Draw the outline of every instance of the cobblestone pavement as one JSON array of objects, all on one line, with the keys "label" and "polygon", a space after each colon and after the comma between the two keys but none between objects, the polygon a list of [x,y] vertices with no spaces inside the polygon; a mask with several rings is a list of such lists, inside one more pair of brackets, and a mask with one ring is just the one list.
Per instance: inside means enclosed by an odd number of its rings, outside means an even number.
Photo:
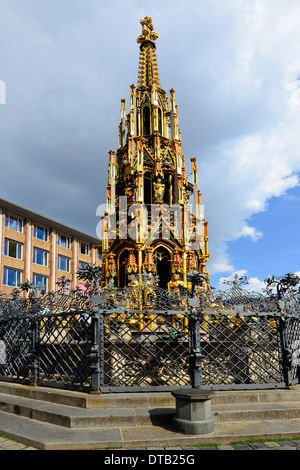
[{"label": "cobblestone pavement", "polygon": [[300,450],[300,440],[287,440],[285,441],[276,441],[260,442],[256,442],[244,444],[232,444],[208,446],[194,447],[196,446],[172,447],[159,447],[129,448],[125,450],[167,450],[165,451],[174,450],[196,451],[201,450]]},{"label": "cobblestone pavement", "polygon": [[[300,450],[300,439],[298,440],[271,441],[263,442],[253,442],[242,444],[233,444],[204,446],[198,447],[193,446],[173,447],[145,447],[121,449],[114,449],[114,451],[120,450],[137,451],[135,450],[160,451],[162,450],[167,451],[178,451],[182,450],[186,451],[211,450]],[[13,440],[0,436],[0,450],[38,450],[25,444],[19,443]]]},{"label": "cobblestone pavement", "polygon": [[34,448],[29,446],[4,437],[0,436],[0,450],[37,450]]}]

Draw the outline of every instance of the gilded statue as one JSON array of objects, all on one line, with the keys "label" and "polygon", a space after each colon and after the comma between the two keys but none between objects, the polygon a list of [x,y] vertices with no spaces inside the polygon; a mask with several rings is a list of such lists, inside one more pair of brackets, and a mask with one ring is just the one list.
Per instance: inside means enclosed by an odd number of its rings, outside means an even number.
[{"label": "gilded statue", "polygon": [[161,178],[158,178],[156,182],[153,183],[154,195],[154,201],[159,201],[160,203],[163,199],[164,194],[165,190],[165,186],[162,182]]}]

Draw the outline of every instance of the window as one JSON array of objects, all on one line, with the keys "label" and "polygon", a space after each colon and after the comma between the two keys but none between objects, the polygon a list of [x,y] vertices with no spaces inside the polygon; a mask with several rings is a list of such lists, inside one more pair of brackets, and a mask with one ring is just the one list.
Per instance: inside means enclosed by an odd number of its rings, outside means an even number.
[{"label": "window", "polygon": [[33,253],[33,263],[38,264],[43,266],[47,266],[48,264],[48,254],[46,251],[36,248],[34,248]]},{"label": "window", "polygon": [[162,135],[162,112],[160,108],[158,108],[158,130],[160,135]]},{"label": "window", "polygon": [[139,135],[139,118],[138,111],[136,111],[136,122],[135,120],[136,124],[136,135]]},{"label": "window", "polygon": [[142,114],[143,118],[143,135],[149,135],[150,133],[150,108],[149,106],[145,106],[143,109]]},{"label": "window", "polygon": [[151,173],[147,171],[147,172],[144,173],[143,180],[144,200],[144,204],[148,206],[149,205],[152,203],[152,184]]},{"label": "window", "polygon": [[41,240],[46,241],[48,241],[48,230],[42,227],[38,226],[34,226],[34,237]]},{"label": "window", "polygon": [[89,246],[88,244],[80,243],[79,244],[79,253],[86,255],[89,255]]},{"label": "window", "polygon": [[97,251],[97,258],[98,260],[102,260],[102,252],[100,248],[98,248]]},{"label": "window", "polygon": [[63,271],[70,272],[70,259],[60,255],[58,257],[58,269]]},{"label": "window", "polygon": [[9,268],[4,267],[3,278],[3,284],[7,286],[18,287],[21,281],[21,272],[17,270]]},{"label": "window", "polygon": [[85,267],[89,264],[81,261],[79,261],[79,262],[79,268],[87,268]]},{"label": "window", "polygon": [[41,290],[47,291],[47,277],[39,274],[33,274],[33,283],[35,287],[38,291],[43,291]]},{"label": "window", "polygon": [[58,235],[58,245],[64,248],[70,249],[71,243],[70,238],[67,237],[62,235]]},{"label": "window", "polygon": [[7,228],[18,232],[21,233],[23,232],[23,221],[17,217],[12,217],[14,216],[7,215],[5,219],[5,227]]},{"label": "window", "polygon": [[12,240],[6,239],[5,240],[4,251],[4,255],[7,256],[18,259],[22,259],[22,245],[19,243]]}]

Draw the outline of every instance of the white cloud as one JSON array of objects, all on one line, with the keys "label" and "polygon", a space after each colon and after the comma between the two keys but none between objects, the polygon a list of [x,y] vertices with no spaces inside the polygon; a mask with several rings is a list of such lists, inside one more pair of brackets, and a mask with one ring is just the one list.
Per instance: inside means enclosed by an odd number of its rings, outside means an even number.
[{"label": "white cloud", "polygon": [[240,279],[239,287],[246,290],[250,292],[254,292],[261,293],[266,288],[266,284],[262,281],[255,277],[247,278],[247,270],[237,270],[239,271],[234,271],[227,277],[222,277],[219,279],[219,283],[215,290],[227,290],[232,288],[232,284],[227,285],[226,281],[230,283],[234,282],[236,275],[238,280]]},{"label": "white cloud", "polygon": [[253,227],[247,226],[249,225],[244,225],[244,226],[241,232],[239,232],[237,236],[238,238],[243,237],[249,237],[254,241],[256,241],[260,239],[263,235],[262,233],[258,231]]},{"label": "white cloud", "polygon": [[[64,219],[65,223],[95,235],[95,209],[104,200],[107,181],[107,151],[117,146],[120,102],[121,97],[129,98],[129,85],[137,80],[139,50],[135,39],[140,33],[140,18],[151,14],[155,28],[160,34],[157,44],[158,64],[162,89],[175,88],[185,157],[197,156],[199,187],[203,194],[210,241],[211,260],[208,267],[210,273],[234,272],[235,265],[226,253],[227,243],[240,237],[247,237],[257,242],[263,237],[263,230],[257,228],[248,220],[253,214],[266,210],[271,197],[280,197],[299,183],[297,174],[300,170],[300,65],[299,50],[300,36],[300,0],[279,1],[275,0],[166,0],[162,1],[126,0],[87,0],[84,4],[78,0],[51,1],[29,0],[25,2],[0,0],[1,15],[0,22],[1,79],[7,84],[7,104],[0,109],[3,116],[0,133],[2,159],[1,196],[54,218]],[[24,181],[31,181],[24,192]]]},{"label": "white cloud", "polygon": [[[245,123],[245,129],[241,129],[237,118],[235,124],[236,134],[233,139],[225,139],[204,162],[199,157],[201,176],[201,188],[206,206],[206,215],[209,225],[211,260],[208,265],[210,273],[218,273],[221,266],[230,268],[232,264],[220,247],[225,248],[226,242],[247,236],[256,241],[262,237],[263,233],[254,227],[249,227],[247,221],[252,215],[268,208],[268,202],[271,198],[284,196],[288,190],[299,184],[300,160],[300,64],[297,44],[300,40],[300,30],[297,26],[300,20],[300,3],[294,1],[287,3],[264,0],[253,2],[233,1],[223,3],[223,13],[231,17],[233,30],[237,38],[232,68],[222,82],[222,91],[231,94],[233,110],[240,110],[235,98],[239,97],[239,106],[248,106],[249,115],[245,112],[242,117]],[[251,127],[251,121],[254,115],[259,125]],[[235,17],[230,10],[236,8]],[[229,108],[228,117],[232,113]]]}]

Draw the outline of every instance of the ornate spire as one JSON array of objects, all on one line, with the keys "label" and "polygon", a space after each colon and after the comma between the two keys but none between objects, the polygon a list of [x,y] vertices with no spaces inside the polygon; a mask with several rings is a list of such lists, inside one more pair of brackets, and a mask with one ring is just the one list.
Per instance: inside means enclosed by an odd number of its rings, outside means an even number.
[{"label": "ornate spire", "polygon": [[[193,182],[189,182],[185,169],[185,161],[182,149],[181,135],[178,122],[178,109],[175,97],[175,90],[171,87],[169,101],[165,90],[160,87],[156,53],[156,42],[158,35],[154,30],[151,16],[141,20],[142,32],[137,39],[140,49],[140,60],[138,86],[130,85],[130,107],[126,115],[125,99],[121,99],[121,121],[119,127],[119,147],[117,152],[110,151],[109,178],[107,188],[107,211],[103,218],[103,269],[105,282],[116,278],[120,287],[127,285],[132,275],[146,273],[159,276],[159,287],[166,287],[170,281],[175,289],[180,285],[187,285],[187,274],[195,270],[207,274],[206,266],[209,256],[207,248],[207,223],[204,218],[201,194],[198,190],[197,177],[196,158],[192,159]],[[194,193],[194,212],[190,210],[189,199]]]},{"label": "ornate spire", "polygon": [[142,24],[142,34],[136,39],[140,46],[139,76],[139,86],[144,86],[148,87],[155,83],[159,86],[159,78],[156,53],[156,45],[154,41],[158,38],[159,34],[153,31],[154,27],[153,26],[151,17],[146,17],[139,22]]}]

